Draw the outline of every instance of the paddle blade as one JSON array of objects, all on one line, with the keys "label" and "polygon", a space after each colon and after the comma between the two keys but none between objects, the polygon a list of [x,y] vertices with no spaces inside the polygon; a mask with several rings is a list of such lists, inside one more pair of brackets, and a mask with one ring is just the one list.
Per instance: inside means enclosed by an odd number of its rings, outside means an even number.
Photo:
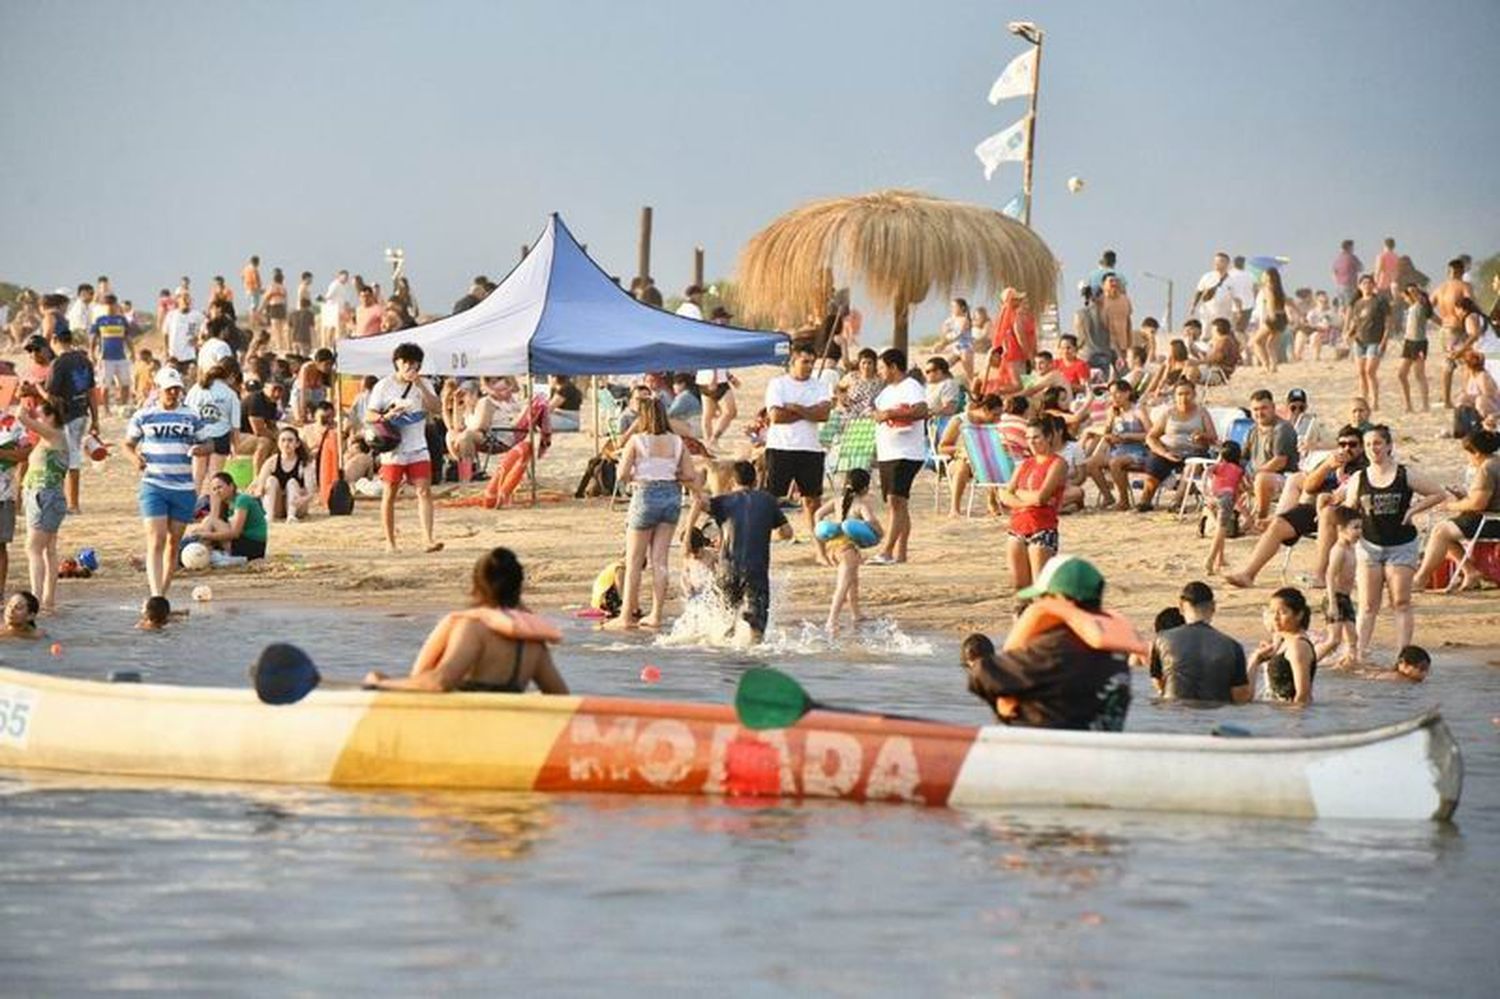
[{"label": "paddle blade", "polygon": [[297,646],[286,643],[273,643],[265,647],[251,669],[251,676],[257,695],[263,703],[275,705],[284,705],[298,702],[319,685],[321,677],[310,657]]},{"label": "paddle blade", "polygon": [[794,724],[813,707],[813,702],[798,682],[789,675],[768,667],[758,667],[747,670],[740,678],[734,702],[738,719],[744,727],[754,730],[784,728]]}]

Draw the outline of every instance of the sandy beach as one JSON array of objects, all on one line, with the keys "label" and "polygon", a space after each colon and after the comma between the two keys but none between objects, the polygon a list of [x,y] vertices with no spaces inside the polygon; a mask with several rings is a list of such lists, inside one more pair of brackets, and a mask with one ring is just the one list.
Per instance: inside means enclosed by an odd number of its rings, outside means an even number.
[{"label": "sandy beach", "polygon": [[[587,601],[592,580],[604,563],[622,550],[625,511],[603,499],[576,501],[570,497],[594,444],[586,402],[583,433],[555,435],[555,445],[538,466],[541,491],[555,498],[532,507],[524,503],[494,511],[438,506],[437,535],[446,548],[435,556],[421,553],[410,491],[398,507],[398,529],[406,550],[387,555],[380,536],[377,501],[360,499],[352,517],[315,516],[302,524],[273,524],[269,558],[259,566],[181,575],[171,595],[183,607],[194,584],[209,581],[217,601],[256,599],[338,606],[390,606],[438,611],[466,599],[467,576],[476,554],[496,544],[516,549],[527,567],[529,600],[539,609],[558,613]],[[932,473],[924,472],[913,489],[914,526],[910,564],[863,570],[862,587],[867,616],[892,618],[906,631],[960,634],[972,630],[1004,633],[1010,618],[1012,595],[1002,556],[1003,521],[984,515],[955,520],[946,514],[946,497],[934,510]],[[1094,559],[1109,579],[1107,602],[1131,615],[1143,628],[1189,579],[1200,578],[1209,542],[1198,538],[1193,521],[1165,511],[1143,514],[1089,511],[1063,518],[1061,549]],[[143,546],[135,499],[137,474],[118,445],[106,461],[85,469],[81,515],[67,518],[60,536],[65,557],[88,545],[99,550],[103,570],[90,580],[62,581],[61,608],[84,594],[124,599],[145,595],[145,579],[127,560]],[[1325,426],[1336,431],[1348,409],[1355,379],[1349,362],[1307,362],[1284,365],[1274,378],[1243,368],[1229,386],[1210,390],[1211,404],[1242,404],[1256,387],[1268,386],[1280,401],[1290,387],[1304,387]],[[1500,607],[1488,591],[1461,595],[1421,594],[1417,602],[1417,642],[1434,647],[1492,644],[1500,629]],[[1385,406],[1375,417],[1394,421],[1399,457],[1455,484],[1462,483],[1462,454],[1455,442],[1437,437],[1450,415],[1441,409],[1409,416],[1401,412],[1393,362],[1388,362]],[[783,616],[820,622],[826,614],[833,573],[817,563],[811,544],[779,544],[773,551],[773,572]],[[1223,626],[1244,640],[1260,637],[1260,608],[1279,580],[1279,558],[1264,571],[1256,588],[1239,592],[1217,582]],[[774,368],[742,371],[741,418],[753,413]],[[25,580],[24,537],[11,546],[11,586]],[[123,418],[105,419],[105,439],[116,445],[123,439]],[[1292,573],[1308,568],[1314,555],[1306,542],[1293,554]],[[1254,542],[1248,536],[1228,543],[1231,565],[1240,560]],[[1375,645],[1388,651],[1392,640],[1389,621],[1382,620]],[[478,486],[448,487],[450,499],[477,493]],[[737,426],[725,439],[740,448],[745,438]],[[286,636],[313,643],[316,636]]]}]

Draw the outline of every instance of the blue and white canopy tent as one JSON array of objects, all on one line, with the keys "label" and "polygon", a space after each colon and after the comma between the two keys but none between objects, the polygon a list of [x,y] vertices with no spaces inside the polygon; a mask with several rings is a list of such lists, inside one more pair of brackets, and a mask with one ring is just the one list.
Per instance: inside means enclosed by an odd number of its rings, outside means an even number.
[{"label": "blue and white canopy tent", "polygon": [[[642,304],[617,285],[584,251],[556,212],[529,253],[484,300],[470,310],[412,329],[340,341],[336,365],[345,374],[386,374],[392,370],[392,352],[400,343],[415,343],[424,350],[423,373],[467,378],[505,375],[526,376],[530,398],[532,378],[551,375],[605,375],[651,371],[731,368],[780,363],[788,354],[790,340],[785,334],[742,329],[686,318]],[[534,499],[536,483],[533,457],[531,475]],[[596,386],[596,445],[598,423]]]},{"label": "blue and white canopy tent", "polygon": [[789,340],[784,334],[741,329],[686,318],[639,303],[617,285],[584,251],[556,212],[530,252],[483,301],[470,310],[416,328],[340,342],[337,363],[343,373],[384,375],[391,370],[391,352],[399,343],[414,342],[425,350],[424,374],[466,377],[509,375],[603,375],[651,371],[741,367],[779,363],[787,355]]}]

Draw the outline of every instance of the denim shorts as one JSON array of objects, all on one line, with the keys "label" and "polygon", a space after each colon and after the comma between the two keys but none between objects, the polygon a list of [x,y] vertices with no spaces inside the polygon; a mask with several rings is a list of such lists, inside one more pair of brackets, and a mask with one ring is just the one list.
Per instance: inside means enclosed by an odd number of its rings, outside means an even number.
[{"label": "denim shorts", "polygon": [[139,509],[142,517],[146,519],[164,518],[184,524],[190,523],[195,519],[197,500],[193,489],[167,489],[149,484],[141,484],[138,495]]},{"label": "denim shorts", "polygon": [[1358,358],[1376,358],[1380,356],[1380,346],[1378,343],[1369,345],[1360,343],[1356,341],[1353,346],[1353,355]]},{"label": "denim shorts", "polygon": [[24,490],[24,507],[28,528],[54,534],[58,532],[67,513],[66,499],[60,486],[50,486],[45,488],[29,489]]},{"label": "denim shorts", "polygon": [[1420,537],[1405,543],[1389,546],[1383,546],[1361,539],[1356,550],[1356,562],[1362,566],[1394,566],[1415,569],[1420,565],[1422,553]]},{"label": "denim shorts", "polygon": [[635,530],[650,530],[659,525],[676,525],[681,513],[681,486],[675,481],[653,480],[637,484],[633,492],[628,513],[628,528]]}]

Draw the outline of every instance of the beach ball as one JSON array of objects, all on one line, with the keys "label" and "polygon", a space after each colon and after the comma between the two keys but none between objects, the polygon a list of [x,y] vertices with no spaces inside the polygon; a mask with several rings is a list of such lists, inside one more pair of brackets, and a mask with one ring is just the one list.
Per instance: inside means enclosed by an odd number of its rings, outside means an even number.
[{"label": "beach ball", "polygon": [[97,551],[91,547],[87,547],[80,550],[77,555],[76,560],[79,566],[92,572],[99,570],[99,561]]},{"label": "beach ball", "polygon": [[1067,179],[1067,187],[1070,193],[1077,194],[1083,190],[1085,183],[1081,177],[1074,176]]},{"label": "beach ball", "polygon": [[640,680],[645,683],[652,684],[660,681],[662,673],[658,666],[647,664],[642,669],[640,673]]},{"label": "beach ball", "polygon": [[210,551],[207,546],[199,542],[192,542],[183,547],[180,557],[182,567],[192,571],[207,569],[211,563]]},{"label": "beach ball", "polygon": [[211,588],[204,583],[194,587],[191,593],[191,599],[196,602],[207,602],[212,600],[213,596]]}]

